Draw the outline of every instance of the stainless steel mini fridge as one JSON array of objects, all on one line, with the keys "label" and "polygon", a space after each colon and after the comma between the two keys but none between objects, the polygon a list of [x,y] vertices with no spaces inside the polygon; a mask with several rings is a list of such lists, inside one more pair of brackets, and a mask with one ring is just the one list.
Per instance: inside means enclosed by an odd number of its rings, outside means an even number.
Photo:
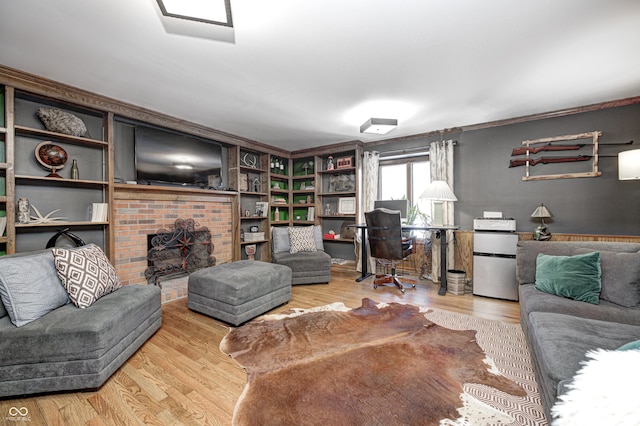
[{"label": "stainless steel mini fridge", "polygon": [[516,278],[516,252],[518,236],[515,232],[487,231],[474,231],[473,264],[473,294],[476,295],[518,301],[518,290]]}]

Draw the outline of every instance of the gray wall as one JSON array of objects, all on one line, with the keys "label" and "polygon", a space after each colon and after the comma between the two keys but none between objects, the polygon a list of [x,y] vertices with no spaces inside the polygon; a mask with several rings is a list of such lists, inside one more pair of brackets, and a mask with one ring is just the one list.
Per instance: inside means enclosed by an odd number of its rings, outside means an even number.
[{"label": "gray wall", "polygon": [[[630,149],[640,149],[640,104],[627,106],[582,113],[573,115],[444,135],[459,142],[455,149],[455,192],[459,200],[455,206],[455,221],[464,230],[471,230],[473,218],[481,216],[484,210],[503,211],[506,216],[517,219],[517,231],[530,232],[539,222],[529,216],[542,201],[555,216],[548,222],[551,232],[614,235],[640,235],[640,181],[618,181],[616,153]],[[601,156],[599,163],[600,177],[533,181],[523,181],[525,167],[508,168],[512,149],[520,146],[523,140],[588,132],[595,130],[602,131],[601,144],[635,141],[631,146],[601,146],[599,152]],[[532,173],[543,174],[586,171],[591,169],[591,162],[538,165],[531,168]],[[440,136],[411,140],[410,143],[381,145],[372,148],[380,151],[395,150],[399,147],[426,146]],[[589,150],[539,153],[535,156],[568,156],[588,154]]]}]

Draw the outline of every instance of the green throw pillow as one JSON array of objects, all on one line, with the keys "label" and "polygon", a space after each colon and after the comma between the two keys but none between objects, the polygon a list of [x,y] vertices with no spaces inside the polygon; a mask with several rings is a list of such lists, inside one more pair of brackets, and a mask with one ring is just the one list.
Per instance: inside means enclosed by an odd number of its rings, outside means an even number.
[{"label": "green throw pillow", "polygon": [[617,350],[623,351],[630,350],[635,350],[640,349],[640,340],[636,340],[628,343],[618,348]]},{"label": "green throw pillow", "polygon": [[601,288],[601,278],[600,255],[599,251],[591,253],[572,256],[554,256],[542,254],[538,254],[536,265],[536,275],[535,288],[541,291],[576,300],[598,305]]}]

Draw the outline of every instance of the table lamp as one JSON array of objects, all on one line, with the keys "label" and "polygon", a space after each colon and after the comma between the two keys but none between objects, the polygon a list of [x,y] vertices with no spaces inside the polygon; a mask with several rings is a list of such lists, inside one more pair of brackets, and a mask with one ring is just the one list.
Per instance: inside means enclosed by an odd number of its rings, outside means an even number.
[{"label": "table lamp", "polygon": [[535,210],[531,215],[532,218],[541,218],[541,224],[535,228],[533,232],[535,240],[540,241],[545,241],[551,239],[551,234],[548,228],[544,222],[544,219],[547,218],[553,217],[553,215],[542,202]]},{"label": "table lamp", "polygon": [[444,226],[443,207],[443,201],[459,201],[449,186],[445,181],[437,180],[431,182],[420,196],[420,198],[431,199],[433,203],[433,226]]}]

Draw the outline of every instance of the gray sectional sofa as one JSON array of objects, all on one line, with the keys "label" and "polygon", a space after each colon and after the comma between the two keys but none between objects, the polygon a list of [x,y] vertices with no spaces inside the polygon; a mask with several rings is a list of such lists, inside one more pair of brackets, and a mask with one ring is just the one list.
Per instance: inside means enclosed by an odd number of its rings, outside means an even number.
[{"label": "gray sectional sofa", "polygon": [[70,303],[57,275],[51,250],[21,255],[7,256],[0,258],[0,346],[0,397],[12,397],[40,393],[98,388],[160,328],[162,322],[160,289],[156,286],[136,285],[123,286],[112,292],[101,297],[87,308],[81,309]]},{"label": "gray sectional sofa", "polygon": [[292,285],[320,283],[329,283],[331,276],[331,256],[324,251],[324,246],[322,236],[322,231],[320,226],[315,226],[313,231],[316,251],[306,251],[294,253],[290,253],[290,244],[288,227],[272,227],[272,262],[287,266],[292,269]]},{"label": "gray sectional sofa", "polygon": [[[517,279],[519,283],[519,293],[521,322],[530,350],[543,405],[549,422],[551,409],[559,396],[568,391],[567,386],[581,366],[581,362],[586,360],[585,353],[596,348],[615,350],[623,345],[640,339],[640,244],[605,242],[559,242],[519,241],[517,249]],[[586,255],[594,252],[599,252],[601,287],[597,304],[572,299],[541,291],[536,288],[536,264],[539,254],[555,256],[567,256]]]}]

